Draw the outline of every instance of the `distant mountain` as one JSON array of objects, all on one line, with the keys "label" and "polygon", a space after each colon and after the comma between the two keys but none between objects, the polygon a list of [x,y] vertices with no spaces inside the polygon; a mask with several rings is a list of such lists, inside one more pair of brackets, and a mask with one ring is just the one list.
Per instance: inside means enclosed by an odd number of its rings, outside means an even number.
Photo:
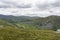
[{"label": "distant mountain", "polygon": [[0,15],[0,26],[3,27],[11,27],[9,26],[16,28],[31,29],[42,29],[51,30],[55,30],[60,29],[60,16],[56,16],[52,15],[54,16],[42,17],[35,17],[23,16],[18,16],[6,15]]},{"label": "distant mountain", "polygon": [[37,25],[40,26],[41,29],[50,29],[55,30],[60,29],[60,16],[56,16],[52,15],[54,16],[50,16],[43,18],[38,19],[34,19],[35,21],[36,23],[37,21]]},{"label": "distant mountain", "polygon": [[[6,15],[0,15],[0,19],[2,23],[3,21],[3,26],[5,24],[7,24],[4,26],[8,27],[6,26],[7,25],[8,25],[10,24],[8,23],[13,24],[11,26],[17,27],[17,28],[21,26],[23,26],[21,27],[26,26],[30,26],[31,25],[32,27],[31,22],[32,24],[32,19],[36,19],[40,17],[35,17],[23,16],[18,16]],[[23,25],[21,25],[21,24],[22,24]],[[34,28],[35,27],[33,27],[33,28]]]}]

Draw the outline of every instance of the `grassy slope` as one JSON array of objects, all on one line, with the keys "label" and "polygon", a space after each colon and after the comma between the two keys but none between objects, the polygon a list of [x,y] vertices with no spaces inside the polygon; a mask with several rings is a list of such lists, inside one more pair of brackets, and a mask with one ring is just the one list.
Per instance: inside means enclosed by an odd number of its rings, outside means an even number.
[{"label": "grassy slope", "polygon": [[25,30],[12,28],[0,28],[0,40],[60,40],[60,34],[57,34],[53,32],[55,31],[47,30]]}]

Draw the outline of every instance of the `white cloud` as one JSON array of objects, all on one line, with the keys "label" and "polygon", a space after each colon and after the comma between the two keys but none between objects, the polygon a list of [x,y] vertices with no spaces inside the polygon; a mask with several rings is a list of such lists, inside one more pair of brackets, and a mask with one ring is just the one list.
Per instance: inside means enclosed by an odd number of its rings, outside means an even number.
[{"label": "white cloud", "polygon": [[60,15],[60,10],[59,12],[60,8],[60,1],[58,0],[0,0],[0,14],[9,15],[13,15],[18,16],[22,15],[33,16],[43,16],[43,17],[51,15]]}]

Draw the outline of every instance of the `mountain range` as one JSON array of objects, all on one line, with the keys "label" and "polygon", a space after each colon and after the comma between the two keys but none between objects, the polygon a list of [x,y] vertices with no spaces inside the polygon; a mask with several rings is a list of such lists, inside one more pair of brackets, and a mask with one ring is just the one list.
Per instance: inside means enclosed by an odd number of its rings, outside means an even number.
[{"label": "mountain range", "polygon": [[38,29],[51,30],[55,30],[60,29],[60,16],[56,16],[54,15],[46,17],[36,17],[24,16],[18,16],[6,15],[0,15],[0,27],[4,28],[5,27],[11,27],[23,29]]}]

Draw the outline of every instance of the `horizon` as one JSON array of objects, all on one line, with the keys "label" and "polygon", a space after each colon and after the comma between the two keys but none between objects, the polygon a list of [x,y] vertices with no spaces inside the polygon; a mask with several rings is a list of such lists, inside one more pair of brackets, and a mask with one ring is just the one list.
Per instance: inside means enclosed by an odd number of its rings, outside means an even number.
[{"label": "horizon", "polygon": [[[18,16],[12,15],[6,15],[0,14],[0,16],[8,16],[19,17],[42,17],[43,18],[53,16],[57,16],[59,15],[51,15],[43,17],[41,16],[30,16],[22,15]],[[59,17],[60,17],[60,16],[59,16]]]}]

